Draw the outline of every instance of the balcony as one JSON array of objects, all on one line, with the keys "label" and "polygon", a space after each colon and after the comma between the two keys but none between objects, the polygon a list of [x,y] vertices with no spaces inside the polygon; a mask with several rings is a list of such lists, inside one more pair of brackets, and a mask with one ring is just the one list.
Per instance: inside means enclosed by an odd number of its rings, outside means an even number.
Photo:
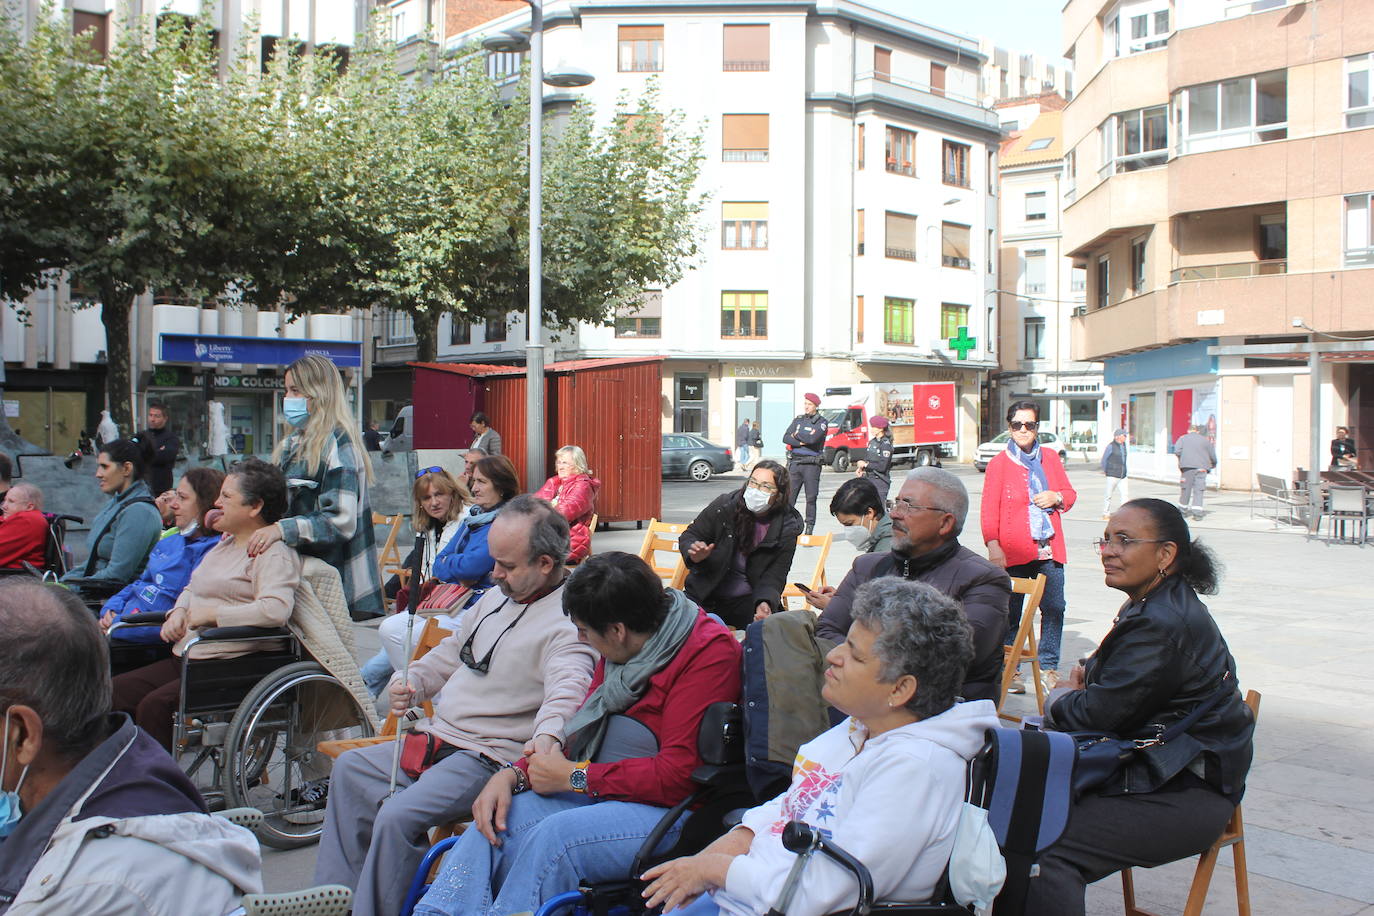
[{"label": "balcony", "polygon": [[769,151],[765,149],[724,149],[722,159],[726,162],[766,162],[769,158]]},{"label": "balcony", "polygon": [[1367,131],[1347,131],[1322,136],[1272,141],[1227,149],[1178,156],[1169,162],[1167,195],[1169,215],[1256,205],[1280,200],[1296,200],[1369,191],[1370,174]]},{"label": "balcony", "polygon": [[1072,319],[1072,358],[1076,360],[1099,360],[1109,356],[1162,345],[1170,339],[1163,307],[1166,298],[1165,291],[1156,290],[1100,309],[1095,309]]},{"label": "balcony", "polygon": [[1096,185],[1064,210],[1063,219],[1064,250],[1070,257],[1086,257],[1112,238],[1128,234],[1166,221],[1172,166],[1117,174]]},{"label": "balcony", "polygon": [[[883,76],[876,72],[859,73],[854,83],[854,101],[859,104],[870,103],[891,104],[905,110],[919,110],[964,126],[983,130],[994,135],[1000,135],[1000,122],[997,112],[982,107],[978,100],[941,90],[937,93],[929,86]],[[811,94],[814,101],[821,101],[837,97],[832,91]]]},{"label": "balcony", "polygon": [[910,177],[916,177],[916,171],[913,163],[909,161],[903,162],[899,164],[897,160],[889,158],[885,163],[885,170],[890,173],[900,174]]},{"label": "balcony", "polygon": [[913,261],[917,261],[917,252],[913,249],[905,248],[885,247],[885,256],[889,258]]},{"label": "balcony", "polygon": [[948,267],[967,270],[972,269],[972,262],[969,258],[946,255],[942,255],[941,263],[943,267]]},{"label": "balcony", "polygon": [[723,70],[727,72],[757,72],[768,71],[770,68],[770,61],[766,59],[762,60],[727,60],[723,62]]},{"label": "balcony", "polygon": [[1193,266],[1175,269],[1171,272],[1170,285],[1184,281],[1229,279],[1247,277],[1275,275],[1287,273],[1287,261],[1283,259],[1230,263],[1224,264]]}]

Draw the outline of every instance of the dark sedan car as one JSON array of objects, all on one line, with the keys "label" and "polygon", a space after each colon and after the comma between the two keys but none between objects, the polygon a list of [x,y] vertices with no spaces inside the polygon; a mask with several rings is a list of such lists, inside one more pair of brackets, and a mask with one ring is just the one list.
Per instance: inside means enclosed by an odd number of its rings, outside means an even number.
[{"label": "dark sedan car", "polygon": [[698,481],[708,481],[713,474],[727,472],[733,469],[734,463],[731,450],[711,443],[693,434],[677,433],[662,435],[662,477],[686,477]]}]

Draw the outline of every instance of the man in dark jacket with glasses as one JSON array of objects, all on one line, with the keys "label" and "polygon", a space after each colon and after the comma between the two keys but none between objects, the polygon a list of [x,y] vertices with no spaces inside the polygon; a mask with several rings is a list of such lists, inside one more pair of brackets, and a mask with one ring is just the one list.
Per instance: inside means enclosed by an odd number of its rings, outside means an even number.
[{"label": "man in dark jacket with glasses", "polygon": [[562,593],[569,539],[568,523],[547,502],[523,495],[510,501],[492,524],[488,544],[495,564],[491,575],[497,586],[465,613],[459,630],[410,667],[407,684],[398,671],[389,687],[393,713],[402,714],[423,700],[435,700],[434,716],[407,738],[395,796],[388,797],[394,747],[389,742],[343,753],[334,765],[315,881],[352,886],[355,915],[397,913],[427,844],[428,828],[468,815],[474,799],[494,772],[528,752],[556,750],[564,739],[565,725],[584,699],[596,658],[595,650],[579,642],[576,628],[563,612]]}]

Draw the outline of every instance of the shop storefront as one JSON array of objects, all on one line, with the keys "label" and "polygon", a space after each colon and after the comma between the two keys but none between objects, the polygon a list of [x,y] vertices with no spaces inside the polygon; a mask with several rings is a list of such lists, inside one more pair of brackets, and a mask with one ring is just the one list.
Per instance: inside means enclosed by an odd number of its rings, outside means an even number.
[{"label": "shop storefront", "polygon": [[104,400],[104,372],[74,368],[65,370],[29,369],[8,369],[4,375],[3,407],[7,423],[14,432],[38,447],[54,454],[65,455],[77,449],[84,432],[89,435],[96,427]]},{"label": "shop storefront", "polygon": [[[1114,425],[1127,430],[1130,452],[1128,464],[1131,476],[1164,481],[1178,480],[1178,466],[1173,444],[1193,426],[1201,426],[1220,456],[1223,443],[1219,440],[1222,423],[1220,390],[1216,358],[1207,355],[1207,348],[1217,342],[1212,339],[1105,360],[1105,379],[1110,391],[1109,411]],[[1208,477],[1209,486],[1216,486],[1220,477],[1215,469]]]}]

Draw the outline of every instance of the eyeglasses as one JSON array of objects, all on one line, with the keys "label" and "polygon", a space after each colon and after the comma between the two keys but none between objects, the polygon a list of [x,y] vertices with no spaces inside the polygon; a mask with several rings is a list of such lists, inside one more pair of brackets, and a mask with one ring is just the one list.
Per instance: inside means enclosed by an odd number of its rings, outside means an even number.
[{"label": "eyeglasses", "polygon": [[946,513],[947,510],[937,507],[918,505],[904,498],[887,499],[886,504],[890,512],[905,514],[917,510],[925,510]]},{"label": "eyeglasses", "polygon": [[1023,429],[1033,432],[1037,430],[1039,425],[1038,421],[1028,421],[1026,422],[1013,420],[1009,422],[1009,426],[1012,431],[1019,431]]},{"label": "eyeglasses", "polygon": [[777,493],[779,488],[772,484],[757,481],[751,478],[745,484],[746,488],[756,489],[766,493]]},{"label": "eyeglasses", "polygon": [[485,655],[480,661],[476,661],[473,654],[472,647],[478,631],[483,623],[491,617],[501,612],[509,602],[509,597],[499,607],[480,619],[463,645],[460,649],[460,661],[471,670],[484,675],[488,673],[493,655],[500,642],[520,621],[527,612],[530,605],[526,604],[520,614],[501,632]]},{"label": "eyeglasses", "polygon": [[414,479],[417,479],[431,473],[444,473],[444,468],[437,466],[432,466],[418,471],[417,472]]},{"label": "eyeglasses", "polygon": [[1092,541],[1098,553],[1113,553],[1120,554],[1132,545],[1142,543],[1165,543],[1168,539],[1154,539],[1132,538],[1119,534],[1109,538],[1099,538]]}]

